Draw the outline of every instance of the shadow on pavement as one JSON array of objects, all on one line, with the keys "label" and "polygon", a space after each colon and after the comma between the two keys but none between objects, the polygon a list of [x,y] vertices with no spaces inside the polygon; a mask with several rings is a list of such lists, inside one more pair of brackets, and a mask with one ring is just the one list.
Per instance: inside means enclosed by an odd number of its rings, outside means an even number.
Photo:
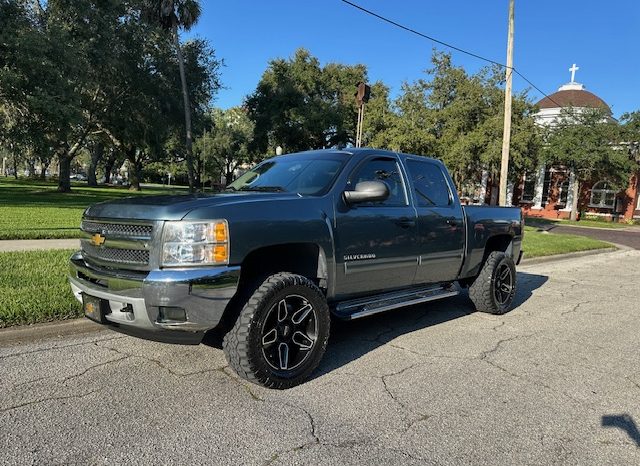
[{"label": "shadow on pavement", "polygon": [[603,415],[601,423],[602,427],[614,427],[626,432],[630,439],[635,442],[636,446],[640,447],[640,432],[633,418],[628,414],[622,414],[620,415]]},{"label": "shadow on pavement", "polygon": [[[460,295],[447,299],[393,310],[354,321],[342,321],[336,320],[332,321],[331,335],[326,353],[314,378],[332,371],[352,361],[402,335],[469,315],[476,311],[468,296],[467,290],[463,290]],[[514,302],[514,309],[528,300],[532,295],[533,291],[544,285],[548,281],[548,276],[518,272],[518,289]]]},{"label": "shadow on pavement", "polygon": [[[461,294],[455,297],[393,310],[352,321],[343,321],[332,319],[331,334],[326,353],[318,369],[311,378],[315,378],[332,371],[372,351],[399,336],[469,315],[475,311],[466,290],[462,290]],[[548,276],[518,272],[518,286],[513,306],[513,310],[525,302],[532,296],[533,291],[541,287],[548,280]],[[222,348],[222,335],[214,329],[207,334],[201,343],[218,349]]]}]

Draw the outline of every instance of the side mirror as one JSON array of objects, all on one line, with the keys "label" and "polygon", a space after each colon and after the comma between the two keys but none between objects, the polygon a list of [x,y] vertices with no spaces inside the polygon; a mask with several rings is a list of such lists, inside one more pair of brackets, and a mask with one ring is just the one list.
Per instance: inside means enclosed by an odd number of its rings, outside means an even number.
[{"label": "side mirror", "polygon": [[353,204],[367,202],[377,202],[386,200],[390,194],[388,186],[383,181],[364,181],[357,184],[354,191],[344,191],[343,195],[344,199],[347,204]]}]

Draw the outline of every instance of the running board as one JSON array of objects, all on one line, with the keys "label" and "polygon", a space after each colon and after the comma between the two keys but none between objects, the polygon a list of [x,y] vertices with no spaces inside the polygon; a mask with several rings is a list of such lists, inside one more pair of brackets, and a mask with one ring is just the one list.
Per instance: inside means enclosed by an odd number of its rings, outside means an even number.
[{"label": "running board", "polygon": [[345,320],[352,320],[393,309],[445,298],[456,296],[460,292],[452,285],[445,287],[441,286],[407,290],[382,294],[371,297],[363,298],[340,302],[335,308],[334,315],[339,318]]}]

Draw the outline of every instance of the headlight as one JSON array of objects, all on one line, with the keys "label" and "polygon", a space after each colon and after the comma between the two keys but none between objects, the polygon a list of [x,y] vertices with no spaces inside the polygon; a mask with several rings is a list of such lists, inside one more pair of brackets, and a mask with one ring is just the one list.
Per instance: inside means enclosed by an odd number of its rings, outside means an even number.
[{"label": "headlight", "polygon": [[216,220],[209,222],[173,221],[165,222],[163,233],[162,258],[162,266],[213,265],[219,265],[228,264],[229,258],[229,232],[227,220]]}]

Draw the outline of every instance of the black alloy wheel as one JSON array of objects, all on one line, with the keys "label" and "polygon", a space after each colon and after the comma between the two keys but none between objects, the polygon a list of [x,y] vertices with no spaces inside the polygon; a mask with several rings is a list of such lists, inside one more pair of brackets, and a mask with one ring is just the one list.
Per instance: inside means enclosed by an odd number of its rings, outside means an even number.
[{"label": "black alloy wheel", "polygon": [[304,297],[297,295],[287,295],[272,306],[268,312],[262,327],[262,353],[268,364],[276,371],[282,371],[293,370],[300,366],[312,353],[318,335],[316,310]]}]

